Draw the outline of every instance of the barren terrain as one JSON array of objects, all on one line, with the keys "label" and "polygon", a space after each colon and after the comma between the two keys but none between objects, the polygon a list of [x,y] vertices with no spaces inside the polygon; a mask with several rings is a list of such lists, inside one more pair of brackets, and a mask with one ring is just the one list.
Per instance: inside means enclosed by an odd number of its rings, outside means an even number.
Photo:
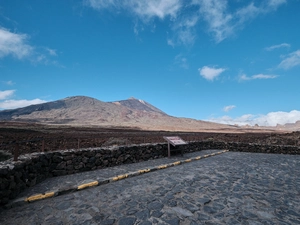
[{"label": "barren terrain", "polygon": [[100,147],[116,145],[124,145],[148,143],[160,143],[165,142],[162,136],[179,136],[186,141],[198,141],[209,140],[231,142],[241,142],[262,144],[275,145],[300,145],[300,132],[282,132],[266,130],[257,130],[245,129],[237,131],[223,129],[211,131],[204,130],[201,132],[179,132],[157,131],[149,131],[118,127],[120,128],[89,126],[91,127],[75,126],[69,126],[45,125],[33,123],[13,122],[0,122],[0,150],[13,153],[17,143],[21,154],[43,151],[50,151],[66,149],[86,148],[95,147]]}]

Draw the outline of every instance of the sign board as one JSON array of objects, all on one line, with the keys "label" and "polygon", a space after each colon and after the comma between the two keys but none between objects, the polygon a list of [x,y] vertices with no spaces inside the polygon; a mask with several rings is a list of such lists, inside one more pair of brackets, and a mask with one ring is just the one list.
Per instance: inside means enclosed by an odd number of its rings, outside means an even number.
[{"label": "sign board", "polygon": [[[168,157],[170,157],[170,144],[174,146],[175,147],[177,145],[183,145],[188,144],[179,137],[178,136],[164,137],[166,136],[162,137],[168,142]],[[183,151],[181,153],[183,156]]]},{"label": "sign board", "polygon": [[188,144],[179,137],[177,136],[173,136],[171,137],[163,137],[163,138],[174,146],[179,145],[183,145]]}]

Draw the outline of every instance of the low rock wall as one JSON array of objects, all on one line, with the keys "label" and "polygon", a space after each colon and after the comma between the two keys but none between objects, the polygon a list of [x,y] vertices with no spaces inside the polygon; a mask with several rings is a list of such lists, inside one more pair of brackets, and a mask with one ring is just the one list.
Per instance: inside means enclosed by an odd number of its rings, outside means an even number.
[{"label": "low rock wall", "polygon": [[[20,156],[18,161],[8,160],[0,163],[0,206],[4,205],[14,198],[28,187],[33,186],[49,177],[65,175],[104,168],[123,164],[139,162],[158,158],[167,157],[167,144],[157,144],[153,145],[139,145],[125,146],[106,148],[100,148],[73,150],[69,150],[40,153],[36,153]],[[289,154],[300,154],[300,147],[290,146],[270,146],[242,143],[232,143],[208,141],[202,142],[192,142],[187,145],[178,146],[172,150],[184,151],[185,153],[198,151],[206,149],[227,149],[232,151]]]}]

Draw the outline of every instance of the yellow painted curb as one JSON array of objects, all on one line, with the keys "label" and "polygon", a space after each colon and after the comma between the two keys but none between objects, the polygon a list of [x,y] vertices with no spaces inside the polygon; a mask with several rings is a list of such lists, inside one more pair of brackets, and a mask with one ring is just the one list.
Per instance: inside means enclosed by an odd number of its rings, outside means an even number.
[{"label": "yellow painted curb", "polygon": [[123,179],[128,177],[128,174],[123,174],[125,175],[120,175],[116,177],[113,178],[113,181],[115,181]]},{"label": "yellow painted curb", "polygon": [[98,185],[98,181],[93,181],[95,182],[92,182],[84,184],[78,186],[77,189],[80,190],[88,187],[97,186]]},{"label": "yellow painted curb", "polygon": [[161,165],[156,168],[161,169],[167,168],[167,165]]},{"label": "yellow painted curb", "polygon": [[25,201],[31,202],[34,201],[47,198],[49,197],[53,197],[55,193],[53,192],[49,192],[49,193],[34,195],[35,196],[31,196],[25,199]]},{"label": "yellow painted curb", "polygon": [[176,162],[174,162],[173,165],[178,165],[182,162],[178,161]]},{"label": "yellow painted curb", "polygon": [[145,173],[150,172],[150,169],[146,169],[142,170],[139,170],[139,173]]}]

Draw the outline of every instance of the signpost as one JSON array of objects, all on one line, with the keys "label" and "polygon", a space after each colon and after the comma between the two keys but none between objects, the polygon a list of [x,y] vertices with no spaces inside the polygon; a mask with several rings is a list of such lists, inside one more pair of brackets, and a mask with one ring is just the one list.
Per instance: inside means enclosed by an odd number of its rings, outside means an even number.
[{"label": "signpost", "polygon": [[174,146],[175,147],[179,145],[183,145],[187,144],[186,142],[179,137],[178,136],[174,136],[168,137],[164,136],[163,138],[168,142],[168,157],[170,157],[170,144]]}]

